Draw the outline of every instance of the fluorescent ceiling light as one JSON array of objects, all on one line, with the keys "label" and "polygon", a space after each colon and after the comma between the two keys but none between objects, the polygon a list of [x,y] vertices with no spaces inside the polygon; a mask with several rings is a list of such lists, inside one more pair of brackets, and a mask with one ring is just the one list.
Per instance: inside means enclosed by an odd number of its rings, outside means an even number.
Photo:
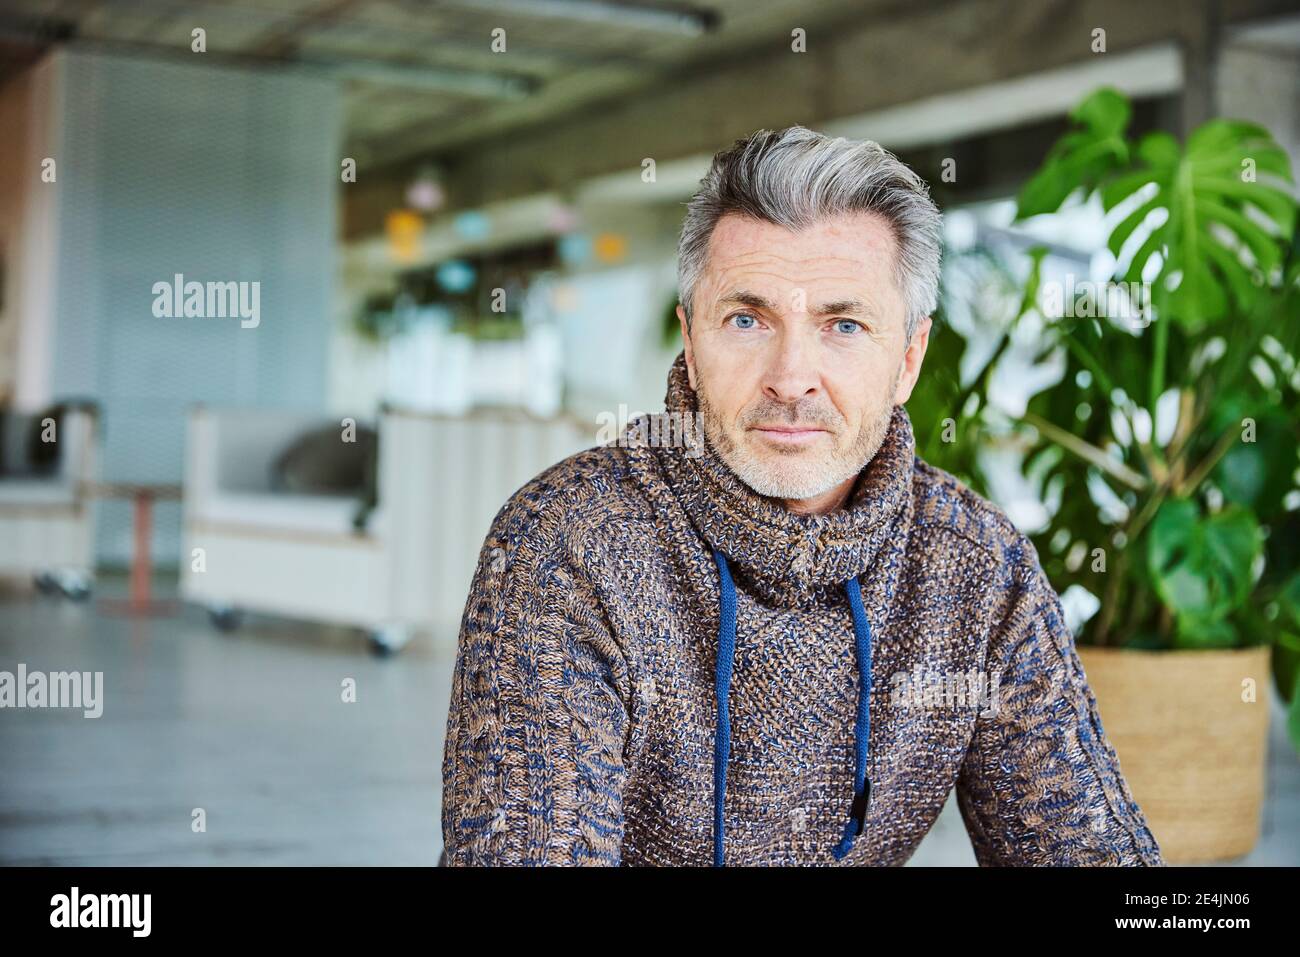
[{"label": "fluorescent ceiling light", "polygon": [[456,5],[469,8],[519,13],[532,17],[561,19],[693,36],[698,36],[717,28],[720,19],[712,11],[685,9],[677,10],[646,5],[618,4],[601,0],[452,0]]}]

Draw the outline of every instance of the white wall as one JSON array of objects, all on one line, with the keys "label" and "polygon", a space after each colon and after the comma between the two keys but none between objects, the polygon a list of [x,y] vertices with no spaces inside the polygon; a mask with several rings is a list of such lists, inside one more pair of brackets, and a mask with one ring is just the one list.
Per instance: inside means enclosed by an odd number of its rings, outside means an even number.
[{"label": "white wall", "polygon": [[[88,396],[101,402],[103,414],[102,478],[113,481],[181,481],[186,407],[192,402],[323,409],[326,401],[329,313],[333,288],[341,115],[338,87],[331,81],[280,71],[256,71],[185,62],[132,59],[72,48],[51,55],[57,80],[53,107],[58,171],[52,304],[39,313],[40,324],[52,331],[49,361],[37,376],[47,397]],[[260,325],[244,329],[237,318],[155,318],[153,283],[170,281],[179,272],[188,280],[260,282]],[[100,512],[98,555],[101,560],[127,561],[131,550],[130,505],[106,501]],[[179,548],[179,507],[164,506],[156,513],[155,561],[176,562]]]},{"label": "white wall", "polygon": [[54,246],[58,190],[56,184],[41,182],[42,162],[59,151],[54,114],[58,75],[50,59],[11,79],[0,91],[0,199],[0,266],[4,288],[0,301],[0,397],[25,408],[46,404],[52,323],[39,321],[52,313]]}]

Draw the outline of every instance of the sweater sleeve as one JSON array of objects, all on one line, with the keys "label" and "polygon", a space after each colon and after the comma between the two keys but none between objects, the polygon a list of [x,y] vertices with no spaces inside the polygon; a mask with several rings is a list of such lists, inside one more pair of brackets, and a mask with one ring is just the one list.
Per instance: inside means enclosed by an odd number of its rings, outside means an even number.
[{"label": "sweater sleeve", "polygon": [[958,804],[980,866],[1164,866],[1158,846],[1122,774],[1116,752],[1105,736],[1096,700],[1088,684],[1057,595],[1043,571],[1032,542],[1018,535],[1003,564],[1003,599],[989,638],[987,670],[989,705],[980,715],[957,782]]},{"label": "sweater sleeve", "polygon": [[582,572],[580,536],[564,522],[534,504],[535,495],[518,495],[498,513],[481,551],[461,625],[453,679],[443,763],[442,828],[447,866],[526,865],[619,865],[623,830],[624,747],[629,727],[628,670],[590,581]]}]

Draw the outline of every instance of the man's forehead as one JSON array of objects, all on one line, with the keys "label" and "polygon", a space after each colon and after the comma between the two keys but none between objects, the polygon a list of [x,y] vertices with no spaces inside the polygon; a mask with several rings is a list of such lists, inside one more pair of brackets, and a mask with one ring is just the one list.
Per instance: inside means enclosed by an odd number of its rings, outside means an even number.
[{"label": "man's forehead", "polygon": [[755,298],[786,299],[797,288],[812,306],[814,301],[827,305],[879,298],[881,281],[892,280],[894,243],[890,227],[883,218],[871,213],[856,213],[824,218],[799,231],[732,213],[719,220],[711,238],[707,267],[713,299],[763,307]]},{"label": "man's forehead", "polygon": [[894,248],[893,233],[887,221],[874,213],[847,213],[821,218],[802,229],[794,229],[735,213],[728,213],[718,221],[708,243],[708,257],[717,265],[743,265],[749,261],[767,260],[815,268],[820,263],[834,263],[841,267],[889,267],[892,263]]}]

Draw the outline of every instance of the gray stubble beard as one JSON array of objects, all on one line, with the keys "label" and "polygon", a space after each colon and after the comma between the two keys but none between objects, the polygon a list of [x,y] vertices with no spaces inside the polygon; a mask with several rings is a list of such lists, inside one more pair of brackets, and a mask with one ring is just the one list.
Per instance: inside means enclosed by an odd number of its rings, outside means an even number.
[{"label": "gray stubble beard", "polygon": [[[696,398],[703,421],[706,440],[712,445],[722,460],[741,481],[760,495],[786,500],[808,499],[821,494],[860,473],[878,452],[887,433],[894,409],[892,402],[869,421],[863,422],[851,447],[846,453],[832,452],[828,462],[818,463],[808,470],[808,475],[793,479],[772,475],[764,463],[747,449],[736,444],[722,424],[720,416],[706,397],[703,378],[697,370]],[[817,419],[798,415],[798,407],[793,410],[787,404],[777,416],[792,423],[816,421],[826,424],[825,416]],[[895,394],[902,366],[896,371],[888,394]],[[786,453],[777,451],[778,455],[798,455],[797,450]],[[843,420],[831,410],[837,423]],[[824,463],[824,469],[816,468]]]}]

